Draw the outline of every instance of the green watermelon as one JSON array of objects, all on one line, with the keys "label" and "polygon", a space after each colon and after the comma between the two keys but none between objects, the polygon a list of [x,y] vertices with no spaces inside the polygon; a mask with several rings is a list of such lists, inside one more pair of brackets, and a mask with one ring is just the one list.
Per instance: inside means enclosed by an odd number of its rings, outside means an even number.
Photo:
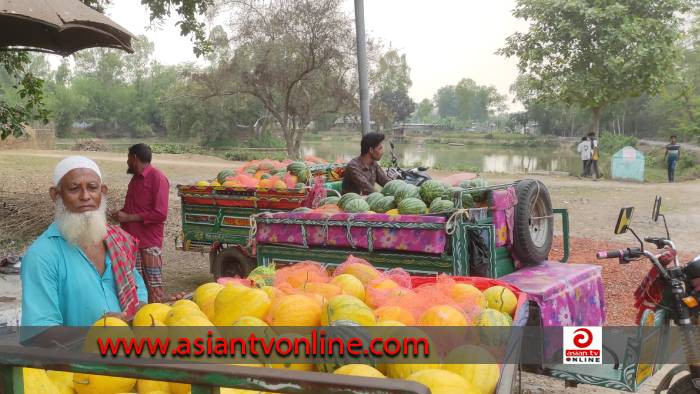
[{"label": "green watermelon", "polygon": [[413,197],[409,197],[402,200],[398,205],[398,209],[400,214],[424,214],[427,208],[424,202],[418,198]]},{"label": "green watermelon", "polygon": [[361,198],[356,198],[346,202],[342,208],[345,212],[352,213],[359,213],[368,211],[370,208],[366,201]]},{"label": "green watermelon", "polygon": [[397,190],[402,186],[406,184],[406,182],[402,180],[392,180],[385,184],[385,185],[382,190],[382,193],[386,196],[394,196]]},{"label": "green watermelon", "polygon": [[371,207],[375,202],[384,197],[383,193],[375,192],[367,196],[366,199],[367,202],[370,206]]},{"label": "green watermelon", "polygon": [[452,187],[444,194],[442,198],[446,200],[450,200],[454,203],[456,202],[457,194],[461,192],[462,194],[462,208],[470,208],[474,206],[474,201],[470,193],[463,189],[459,187]]},{"label": "green watermelon", "polygon": [[227,177],[235,175],[234,174],[232,171],[228,170],[223,170],[219,172],[217,176],[217,181],[221,184],[223,184],[225,182]]},{"label": "green watermelon", "polygon": [[300,207],[293,210],[291,211],[294,212],[310,212],[313,211],[309,208],[305,207]]},{"label": "green watermelon", "polygon": [[293,175],[297,177],[300,182],[305,183],[309,180],[310,176],[310,172],[308,167],[305,163],[301,162],[291,162],[287,167],[287,171]]},{"label": "green watermelon", "polygon": [[245,172],[251,175],[254,175],[257,171],[257,169],[255,167],[251,166],[246,169]]},{"label": "green watermelon", "polygon": [[327,197],[323,199],[320,201],[320,205],[337,204],[340,199],[340,197],[332,196],[331,197]]},{"label": "green watermelon", "polygon": [[[487,187],[489,184],[487,180],[478,176],[477,178],[470,180],[464,181],[460,183],[460,187],[468,190],[470,189]],[[485,201],[488,195],[488,191],[472,191],[470,193],[474,202],[481,202]]]},{"label": "green watermelon", "polygon": [[410,184],[406,184],[399,188],[394,195],[396,204],[400,204],[403,199],[410,198],[415,198],[420,199],[419,188],[414,185]]},{"label": "green watermelon", "polygon": [[295,189],[297,189],[301,190],[305,188],[306,188],[306,184],[300,182],[295,185]]},{"label": "green watermelon", "polygon": [[250,272],[247,278],[253,281],[257,287],[267,286],[272,286],[274,283],[275,270],[274,266],[258,266]]},{"label": "green watermelon", "polygon": [[396,208],[393,196],[384,196],[375,202],[374,204],[370,205],[370,210],[371,210],[377,213],[384,213],[392,209]]},{"label": "green watermelon", "polygon": [[266,179],[268,179],[272,176],[268,173],[264,173],[266,174],[262,174],[260,178],[261,180]]},{"label": "green watermelon", "polygon": [[430,205],[434,199],[440,197],[444,193],[446,188],[441,182],[434,180],[426,180],[420,187],[419,192],[421,199],[427,204],[425,205]]},{"label": "green watermelon", "polygon": [[[340,320],[335,322],[329,327],[327,327],[327,333],[328,337],[337,338],[342,338],[346,344],[351,338],[359,338],[362,343],[370,343],[372,338],[366,330],[358,323],[348,320]],[[319,371],[328,373],[332,373],[337,369],[346,364],[358,363],[359,360],[353,358],[346,353],[342,356],[335,345],[332,354],[328,352],[320,358],[323,361],[316,365]],[[376,368],[376,361],[363,359],[362,363],[367,364]]]},{"label": "green watermelon", "polygon": [[340,209],[344,209],[345,204],[350,201],[356,199],[361,199],[361,197],[359,194],[350,192],[352,193],[347,193],[342,196],[339,200],[337,204]]},{"label": "green watermelon", "polygon": [[451,212],[455,207],[453,201],[449,200],[444,200],[439,197],[434,199],[430,205],[429,212],[432,213],[438,213]]}]

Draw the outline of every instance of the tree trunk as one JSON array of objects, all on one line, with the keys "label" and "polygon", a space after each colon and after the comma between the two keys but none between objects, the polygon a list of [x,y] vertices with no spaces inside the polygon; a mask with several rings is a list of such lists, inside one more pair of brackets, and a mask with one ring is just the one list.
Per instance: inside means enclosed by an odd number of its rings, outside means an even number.
[{"label": "tree trunk", "polygon": [[599,131],[600,129],[600,117],[603,106],[598,106],[600,107],[593,107],[592,110],[592,122],[590,130],[592,132],[598,137],[600,137]]}]

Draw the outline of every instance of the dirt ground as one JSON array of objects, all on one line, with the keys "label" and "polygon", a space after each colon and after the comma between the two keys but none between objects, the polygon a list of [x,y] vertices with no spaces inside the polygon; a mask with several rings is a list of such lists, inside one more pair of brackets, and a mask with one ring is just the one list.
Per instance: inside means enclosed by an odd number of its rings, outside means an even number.
[{"label": "dirt ground", "polygon": [[[636,207],[633,227],[640,236],[664,234],[663,223],[653,223],[650,218],[654,197],[659,194],[663,199],[663,209],[672,237],[685,259],[700,253],[697,235],[700,230],[700,181],[667,184],[647,183],[643,184],[618,182],[606,180],[595,181],[565,176],[513,174],[483,174],[492,184],[509,182],[527,177],[540,179],[547,185],[554,207],[567,208],[570,216],[570,235],[575,239],[576,253],[575,262],[594,262],[595,249],[609,245],[634,245],[633,234],[614,235],[612,230],[620,208],[630,206]],[[164,248],[164,279],[167,292],[192,291],[198,285],[211,280],[208,268],[208,256],[199,253],[176,251],[175,242],[180,230],[180,203],[175,186],[213,177],[222,169],[235,167],[241,164],[208,156],[156,154],[152,163],[165,172],[171,182],[170,205]],[[0,195],[46,194],[51,182],[53,168],[60,158],[77,153],[69,151],[43,150],[0,151]],[[109,186],[112,206],[120,204],[130,177],[126,172],[126,154],[99,152],[81,152],[97,161],[101,168],[105,182]],[[523,374],[524,391],[535,393],[602,393],[616,391],[597,389],[587,386],[565,390],[562,381],[529,374]],[[604,266],[604,275],[613,275],[617,278],[604,278],[614,282],[630,282],[625,287],[606,289],[607,301],[625,297],[625,303],[631,302],[630,292],[649,267],[633,269],[632,273]],[[0,255],[20,252],[25,245],[20,243],[0,244]],[[432,176],[439,178],[448,174],[435,171]],[[630,316],[620,318],[617,324],[626,323]],[[0,234],[0,239],[8,238],[8,234]],[[37,218],[49,223],[51,218]]]}]

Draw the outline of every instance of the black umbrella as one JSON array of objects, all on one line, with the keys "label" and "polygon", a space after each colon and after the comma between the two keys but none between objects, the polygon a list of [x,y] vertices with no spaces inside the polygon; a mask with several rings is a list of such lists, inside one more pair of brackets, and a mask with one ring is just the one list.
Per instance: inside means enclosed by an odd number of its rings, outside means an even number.
[{"label": "black umbrella", "polygon": [[11,48],[24,48],[58,54],[65,56],[86,48],[99,47],[119,48],[132,53],[131,43],[132,35],[122,27],[115,23],[106,16],[76,0],[0,0],[0,49]]}]

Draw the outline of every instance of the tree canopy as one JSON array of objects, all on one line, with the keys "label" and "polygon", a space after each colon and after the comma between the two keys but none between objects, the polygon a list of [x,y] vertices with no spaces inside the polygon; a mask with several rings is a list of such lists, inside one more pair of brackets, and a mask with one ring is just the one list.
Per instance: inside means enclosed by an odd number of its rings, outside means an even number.
[{"label": "tree canopy", "polygon": [[689,10],[690,0],[518,0],[512,15],[530,22],[529,30],[525,33],[515,33],[506,40],[506,45],[498,52],[508,57],[517,56],[519,71],[528,78],[532,94],[545,101],[562,103],[592,110],[592,131],[598,132],[601,111],[607,106],[624,99],[647,94],[653,95],[659,92],[672,75],[680,53],[677,43],[681,37],[681,14]]}]

